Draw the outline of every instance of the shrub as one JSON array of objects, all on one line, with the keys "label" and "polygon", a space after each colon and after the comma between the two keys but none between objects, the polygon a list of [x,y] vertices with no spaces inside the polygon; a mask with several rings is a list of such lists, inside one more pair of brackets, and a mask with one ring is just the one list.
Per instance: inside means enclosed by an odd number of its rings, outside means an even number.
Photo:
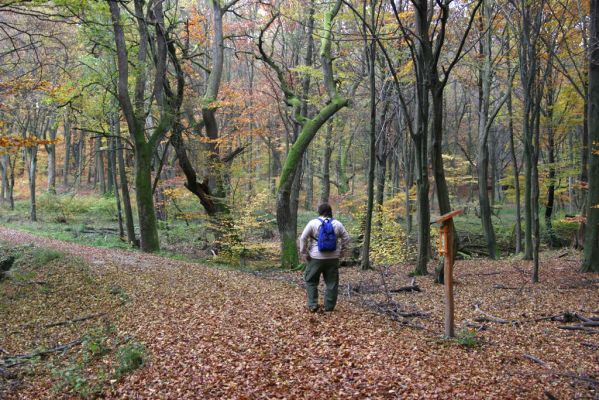
[{"label": "shrub", "polygon": [[[411,258],[415,253],[414,247],[409,244],[408,239],[399,218],[403,211],[404,193],[399,193],[394,198],[387,201],[381,206],[377,206],[373,214],[370,250],[370,257],[372,262],[377,265],[386,264],[396,264],[404,262]],[[354,212],[353,218],[358,221],[364,221],[366,213],[366,206],[363,205]],[[364,222],[352,230],[353,236],[363,238]]]},{"label": "shrub", "polygon": [[75,363],[64,368],[52,370],[52,373],[58,381],[54,387],[54,391],[58,393],[66,391],[70,392],[84,398],[92,398],[97,396],[101,389],[99,386],[91,385],[83,370],[82,366]]},{"label": "shrub", "polygon": [[116,371],[116,377],[120,378],[126,374],[131,372],[141,367],[145,362],[145,358],[146,349],[141,343],[134,342],[128,343],[119,348],[116,355],[116,359],[118,364]]},{"label": "shrub", "polygon": [[51,262],[64,257],[64,253],[51,249],[33,247],[30,249],[25,249],[20,257],[15,261],[20,265],[27,265],[38,268],[46,265]]},{"label": "shrub", "polygon": [[579,222],[573,219],[564,218],[552,222],[553,233],[557,238],[566,243],[570,243],[573,237],[577,234],[579,227]]},{"label": "shrub", "polygon": [[71,194],[56,194],[44,193],[38,197],[38,209],[40,213],[56,214],[62,222],[67,222],[77,216],[88,213],[100,218],[113,220],[116,213],[116,206],[114,198],[110,196],[81,195]]},{"label": "shrub", "polygon": [[221,225],[212,227],[220,234],[217,242],[220,247],[222,256],[225,261],[243,261],[249,258],[255,257],[263,253],[265,246],[262,239],[272,228],[274,218],[265,211],[268,207],[268,202],[271,194],[266,190],[257,193],[250,198],[245,206],[237,208],[221,222]]},{"label": "shrub", "polygon": [[63,253],[59,251],[51,249],[40,249],[35,250],[32,254],[32,260],[34,264],[38,266],[42,266],[60,258],[64,257]]},{"label": "shrub", "polygon": [[465,347],[470,348],[478,346],[479,344],[478,338],[476,336],[476,332],[471,330],[462,330],[462,331],[458,333],[455,340],[458,345]]},{"label": "shrub", "polygon": [[109,352],[111,350],[107,347],[106,342],[107,338],[101,334],[96,333],[92,333],[85,338],[82,344],[82,348],[85,360],[89,360],[101,357]]}]

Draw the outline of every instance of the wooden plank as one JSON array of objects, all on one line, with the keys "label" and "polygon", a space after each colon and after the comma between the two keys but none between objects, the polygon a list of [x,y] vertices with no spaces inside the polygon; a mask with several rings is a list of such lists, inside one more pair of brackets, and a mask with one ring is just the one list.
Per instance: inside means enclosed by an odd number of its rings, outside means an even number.
[{"label": "wooden plank", "polygon": [[451,218],[444,224],[448,225],[443,227],[446,240],[445,242],[444,267],[444,288],[445,296],[444,319],[444,328],[445,337],[450,338],[455,337],[454,318],[453,268],[453,261],[454,257],[453,250],[453,221]]},{"label": "wooden plank", "polygon": [[463,213],[464,211],[464,209],[458,209],[443,215],[438,218],[430,223],[438,223],[438,224],[442,223],[447,220],[455,217]]}]

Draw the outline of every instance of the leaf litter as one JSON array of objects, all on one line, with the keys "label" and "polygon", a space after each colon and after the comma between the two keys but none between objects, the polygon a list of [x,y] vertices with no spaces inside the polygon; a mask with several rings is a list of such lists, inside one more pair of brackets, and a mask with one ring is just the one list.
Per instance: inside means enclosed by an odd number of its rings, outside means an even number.
[{"label": "leaf litter", "polygon": [[[541,265],[541,284],[529,283],[529,264],[519,260],[485,260],[457,261],[455,271],[456,331],[471,334],[476,340],[472,347],[441,339],[443,320],[443,288],[429,276],[415,279],[421,292],[388,293],[392,289],[410,284],[411,265],[390,266],[380,270],[365,272],[341,268],[340,302],[335,312],[311,314],[304,309],[305,296],[300,272],[273,272],[257,275],[208,267],[140,253],[96,248],[58,241],[0,227],[0,240],[21,244],[30,243],[68,253],[87,261],[99,283],[127,296],[126,304],[99,301],[97,307],[84,303],[85,293],[80,293],[82,308],[70,311],[69,318],[106,311],[121,337],[134,337],[148,348],[149,361],[144,367],[103,389],[102,398],[228,398],[243,399],[266,398],[433,398],[590,399],[598,397],[599,361],[599,337],[594,333],[557,329],[567,323],[559,321],[559,315],[574,312],[589,318],[599,317],[599,291],[595,283],[599,275],[578,273],[578,257],[559,258],[549,252]],[[6,398],[54,398],[49,379],[34,375]],[[22,350],[11,335],[1,341],[0,347],[13,354]],[[32,323],[32,316],[17,317],[20,324]],[[43,322],[63,321],[56,314]]]}]

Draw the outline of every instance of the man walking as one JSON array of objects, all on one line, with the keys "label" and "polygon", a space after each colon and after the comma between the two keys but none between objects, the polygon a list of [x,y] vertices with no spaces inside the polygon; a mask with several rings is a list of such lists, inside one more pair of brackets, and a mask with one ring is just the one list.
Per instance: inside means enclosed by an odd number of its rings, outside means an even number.
[{"label": "man walking", "polygon": [[308,262],[304,273],[304,277],[307,290],[307,308],[312,312],[318,311],[318,287],[321,273],[323,275],[326,286],[324,304],[324,310],[329,312],[334,310],[337,301],[339,277],[339,263],[340,255],[347,249],[350,239],[349,235],[342,223],[334,219],[331,206],[327,203],[319,204],[318,211],[319,217],[310,221],[306,226],[300,238],[300,253]]}]

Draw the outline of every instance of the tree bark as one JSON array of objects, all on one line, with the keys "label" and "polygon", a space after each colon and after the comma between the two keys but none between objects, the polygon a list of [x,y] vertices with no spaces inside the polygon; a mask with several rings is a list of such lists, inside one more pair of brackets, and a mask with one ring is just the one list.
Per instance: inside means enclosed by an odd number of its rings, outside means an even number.
[{"label": "tree bark", "polygon": [[[56,194],[56,147],[54,143],[50,143],[52,144],[44,145],[48,156],[48,173],[47,171],[48,179],[48,183],[47,190],[49,193]],[[57,133],[57,127],[51,127],[49,130],[49,140],[55,141]]]},{"label": "tree bark", "polygon": [[[125,224],[128,243],[135,246],[139,246],[135,233],[133,214],[130,198],[128,180],[126,170],[123,147],[120,137],[116,137],[116,145],[118,161],[118,166],[121,188],[121,192],[123,200],[123,207],[125,215]],[[118,132],[117,136],[120,136],[120,123],[117,123],[116,127]]]},{"label": "tree bark", "polygon": [[320,199],[320,203],[328,203],[330,194],[330,163],[333,150],[332,143],[333,119],[327,123],[325,138],[325,142],[323,151],[322,172],[321,188]]},{"label": "tree bark", "polygon": [[484,1],[480,18],[480,32],[482,36],[479,47],[481,51],[482,64],[479,74],[479,108],[478,147],[477,168],[479,203],[481,220],[487,244],[487,250],[490,258],[495,259],[497,255],[496,242],[494,229],[491,217],[491,206],[489,198],[488,185],[489,150],[488,141],[491,124],[489,120],[489,114],[491,90],[492,73],[492,58],[491,49],[492,39],[491,14],[492,8],[488,1]]},{"label": "tree bark", "polygon": [[[114,190],[115,200],[117,208],[117,217],[119,232],[119,237],[124,238],[124,228],[122,212],[120,196],[118,186],[117,174],[116,159],[116,151],[117,141],[116,137],[114,138],[109,138],[109,161],[110,169],[112,176],[112,180],[114,184]],[[113,115],[111,118],[111,124],[113,125],[111,131],[114,133],[116,130],[114,124],[118,122],[118,117],[115,122]]]},{"label": "tree bark", "polygon": [[[372,219],[374,204],[374,186],[376,162],[376,126],[377,122],[376,109],[376,77],[375,73],[376,63],[376,42],[373,37],[368,47],[366,36],[365,37],[365,55],[368,60],[370,107],[369,142],[369,158],[367,182],[367,206],[365,218],[364,240],[363,240],[361,256],[361,269],[366,270],[371,268],[370,259],[370,245],[372,226]],[[375,29],[375,8],[376,0],[370,0],[371,26]],[[366,35],[366,28],[364,28],[364,35]]]},{"label": "tree bark", "polygon": [[582,270],[586,272],[599,272],[599,208],[596,207],[599,205],[599,146],[596,144],[599,143],[599,0],[590,0],[590,27],[591,31],[590,44],[589,69],[588,116],[588,143],[594,144],[589,150],[589,184],[587,204],[587,218],[585,238],[584,260],[582,266]]},{"label": "tree bark", "polygon": [[557,240],[552,225],[552,218],[555,200],[555,187],[556,173],[555,164],[556,160],[555,155],[555,144],[554,121],[553,123],[554,114],[553,110],[555,101],[555,89],[554,87],[555,81],[552,74],[548,74],[549,79],[546,97],[546,120],[547,144],[548,164],[549,171],[548,176],[547,199],[545,214],[544,214],[546,230],[549,237],[549,244],[552,248],[558,245]]},{"label": "tree bark", "polygon": [[0,155],[0,167],[1,183],[0,202],[0,206],[4,206],[6,201],[8,198],[9,191],[8,174],[8,155]]},{"label": "tree bark", "polygon": [[29,164],[28,174],[29,178],[30,200],[30,220],[34,222],[37,221],[36,193],[37,162],[37,147],[33,147],[29,149],[29,158],[28,162]]},{"label": "tree bark", "polygon": [[[68,182],[70,166],[71,146],[71,141],[72,137],[71,130],[71,125],[70,120],[68,114],[64,118],[64,124],[63,124],[65,143],[65,155],[63,167],[63,185],[68,188]],[[81,157],[81,154],[78,156]]]},{"label": "tree bark", "polygon": [[[133,102],[129,93],[129,61],[123,26],[121,25],[120,4],[112,0],[108,0],[116,45],[118,80],[118,100],[126,120],[134,147],[136,195],[142,252],[151,252],[159,250],[159,242],[153,198],[151,173],[152,157],[158,144],[172,125],[174,116],[172,107],[173,103],[165,101],[165,92],[167,69],[168,40],[166,36],[168,32],[165,26],[163,4],[160,0],[147,5],[141,0],[134,0],[135,13],[139,16],[146,15],[152,19],[151,25],[147,22],[148,18],[136,18],[138,42],[137,57],[137,67]],[[148,81],[147,76],[147,68],[148,50],[153,52],[151,59],[154,63],[154,78],[152,95],[159,113],[158,121],[147,138],[145,131],[145,117],[148,113],[145,92]],[[149,49],[149,27],[153,27],[153,46]]]}]

